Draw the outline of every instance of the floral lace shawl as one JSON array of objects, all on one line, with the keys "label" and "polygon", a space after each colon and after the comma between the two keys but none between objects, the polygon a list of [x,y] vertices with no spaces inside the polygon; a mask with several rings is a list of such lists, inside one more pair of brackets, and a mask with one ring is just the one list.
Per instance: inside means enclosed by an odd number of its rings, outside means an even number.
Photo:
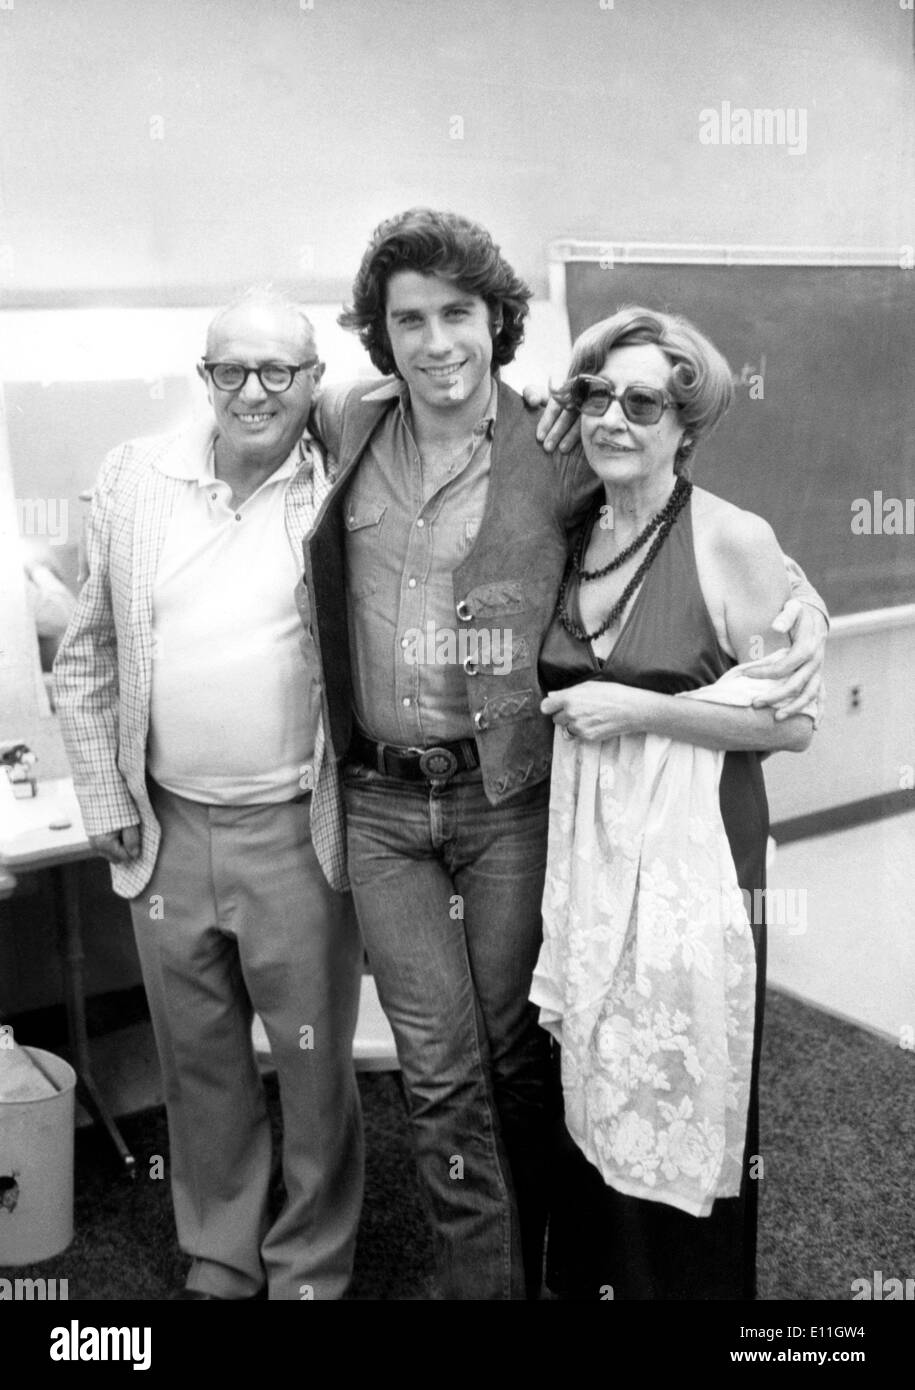
[{"label": "floral lace shawl", "polygon": [[[561,1044],[566,1123],[572,1137],[609,1185],[628,1195],[664,1202],[697,1216],[709,1215],[714,1199],[737,1195],[741,1184],[754,1032],[756,966],[752,935],[720,811],[719,785],[724,753],[652,735],[622,736],[599,743],[565,739],[557,728],[552,771],[548,863],[543,906],[544,938],[529,997],[541,1008],[540,1022]],[[715,683],[682,696],[746,706],[767,687],[735,666]]]}]

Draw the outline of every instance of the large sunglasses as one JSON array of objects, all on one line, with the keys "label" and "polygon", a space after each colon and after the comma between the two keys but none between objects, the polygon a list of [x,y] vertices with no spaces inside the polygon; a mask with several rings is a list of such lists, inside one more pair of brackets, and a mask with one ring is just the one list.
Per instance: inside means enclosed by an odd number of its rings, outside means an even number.
[{"label": "large sunglasses", "polygon": [[318,366],[319,358],[313,357],[298,365],[273,362],[264,363],[257,367],[248,367],[240,363],[200,361],[201,368],[208,373],[217,389],[226,392],[237,392],[245,385],[250,374],[254,373],[265,393],[280,394],[288,390],[299,372],[310,370]]},{"label": "large sunglasses", "polygon": [[677,408],[677,403],[661,390],[644,385],[629,385],[621,393],[617,393],[612,384],[603,377],[583,374],[572,379],[569,390],[571,407],[583,414],[598,417],[604,415],[614,400],[619,400],[623,412],[628,422],[639,425],[649,425],[657,423],[666,409]]}]

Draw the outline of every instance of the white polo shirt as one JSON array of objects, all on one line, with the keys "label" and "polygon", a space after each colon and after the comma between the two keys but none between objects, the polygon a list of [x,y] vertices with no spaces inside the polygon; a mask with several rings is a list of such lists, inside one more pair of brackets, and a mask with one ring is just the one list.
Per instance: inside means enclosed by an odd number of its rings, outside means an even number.
[{"label": "white polo shirt", "polygon": [[286,801],[301,794],[302,767],[312,759],[320,690],[301,650],[302,627],[292,594],[302,565],[285,530],[285,494],[288,483],[303,463],[313,462],[312,446],[302,439],[281,467],[238,507],[232,506],[230,485],[215,478],[212,447],[204,458],[199,476],[189,480],[170,520],[153,587],[153,658],[148,765],[152,777],[170,791],[194,801],[231,805]]}]

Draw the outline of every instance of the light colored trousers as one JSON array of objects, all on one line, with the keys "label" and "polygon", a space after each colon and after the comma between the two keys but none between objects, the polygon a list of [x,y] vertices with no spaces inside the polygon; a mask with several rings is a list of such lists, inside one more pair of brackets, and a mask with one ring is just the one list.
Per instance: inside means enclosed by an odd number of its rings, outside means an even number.
[{"label": "light colored trousers", "polygon": [[[153,878],[130,906],[164,1082],[169,1134],[171,1185],[180,1246],[194,1258],[186,1286],[225,1298],[249,1297],[267,1285],[269,1299],[341,1298],[350,1278],[362,1197],[363,1159],[361,1116],[352,1060],[352,1043],[358,1011],[362,950],[350,898],[329,888],[312,847],[309,822],[310,796],[277,805],[215,806],[188,801],[152,784],[151,797],[163,834]],[[251,1039],[252,1010],[262,1018],[278,1074],[283,1123],[282,1159],[286,1198],[272,1225],[267,1211],[272,1133]]]}]

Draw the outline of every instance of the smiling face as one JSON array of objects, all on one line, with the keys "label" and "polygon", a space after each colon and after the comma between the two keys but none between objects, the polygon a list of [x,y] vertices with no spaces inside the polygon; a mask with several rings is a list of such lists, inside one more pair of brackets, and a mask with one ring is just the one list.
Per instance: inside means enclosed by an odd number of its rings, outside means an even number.
[{"label": "smiling face", "polygon": [[489,400],[493,346],[489,309],[483,297],[466,292],[445,278],[411,271],[397,271],[388,280],[386,300],[386,327],[397,369],[409,388],[412,403],[439,412],[466,408],[482,412]]},{"label": "smiling face", "polygon": [[[582,444],[591,469],[606,483],[616,486],[666,484],[673,480],[675,455],[685,431],[675,408],[665,410],[658,422],[652,425],[635,425],[627,420],[619,400],[614,399],[603,416],[580,415]],[[611,382],[615,391],[620,394],[630,385],[649,386],[668,392],[671,366],[662,350],[653,342],[614,348],[606,357],[598,374]]]},{"label": "smiling face", "polygon": [[[289,389],[281,393],[267,393],[253,373],[237,391],[218,390],[208,375],[203,373],[218,429],[221,445],[238,463],[280,467],[304,431],[320,372],[318,368],[297,372]],[[206,345],[208,362],[232,362],[258,368],[270,362],[294,366],[316,355],[314,339],[303,319],[290,307],[278,303],[250,301],[229,310],[214,322]]]}]

